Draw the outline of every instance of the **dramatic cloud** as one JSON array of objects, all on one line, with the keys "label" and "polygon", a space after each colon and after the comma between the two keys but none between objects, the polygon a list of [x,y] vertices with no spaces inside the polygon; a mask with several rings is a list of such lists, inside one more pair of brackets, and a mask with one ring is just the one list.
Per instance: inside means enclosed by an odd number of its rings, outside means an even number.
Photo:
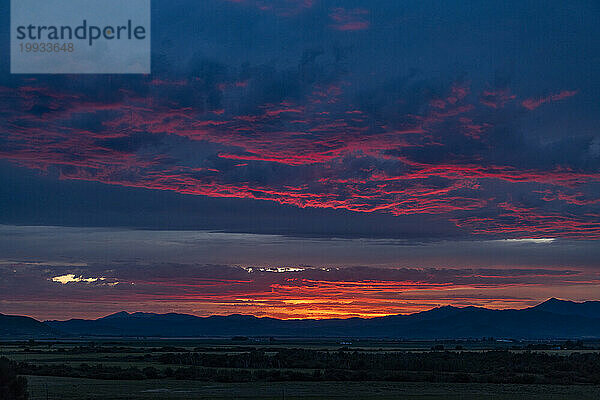
[{"label": "dramatic cloud", "polygon": [[[271,52],[264,50],[233,63],[219,51],[184,49],[187,55],[175,65],[170,61],[180,50],[175,46],[154,52],[154,75],[126,77],[11,77],[0,88],[0,159],[61,178],[221,198],[262,200],[303,208],[341,209],[363,213],[386,213],[392,216],[432,215],[454,224],[465,233],[506,237],[549,237],[594,238],[600,236],[599,204],[595,201],[600,187],[599,161],[595,133],[574,133],[572,129],[534,137],[531,132],[532,111],[544,103],[560,101],[564,114],[570,111],[568,99],[587,89],[565,90],[543,97],[521,97],[519,86],[494,76],[458,78],[449,73],[433,79],[422,73],[368,75],[363,66],[394,63],[379,49],[380,61],[359,58],[361,38],[327,38],[322,45],[311,48],[309,42],[297,41],[285,64],[268,65],[262,62]],[[392,9],[401,16],[404,8],[392,8],[386,21],[378,7],[325,8],[310,1],[271,1],[209,1],[203,6],[195,5],[190,11],[246,19],[259,23],[285,18],[285,36],[295,28],[312,29],[300,11],[313,13],[312,18],[329,18],[336,30],[366,30],[371,16],[381,23],[358,35],[377,35],[395,27]],[[165,24],[156,24],[158,43],[170,35]],[[220,44],[215,28],[207,20],[207,35]],[[157,3],[167,17],[175,11],[165,3]],[[544,81],[545,92],[558,90],[551,81]],[[272,32],[267,30],[252,34],[260,41]],[[551,118],[539,130],[553,130]],[[261,13],[243,14],[248,7]]]},{"label": "dramatic cloud", "polygon": [[[0,249],[8,262],[64,262],[48,267],[18,263],[4,269],[2,306],[17,309],[27,304],[47,316],[40,302],[67,297],[83,302],[93,293],[103,304],[96,312],[114,311],[113,302],[130,302],[132,310],[174,309],[201,314],[239,312],[283,316],[376,315],[417,310],[448,303],[495,306],[526,305],[551,296],[592,298],[596,289],[597,241],[600,237],[600,77],[597,67],[598,7],[590,1],[567,7],[557,0],[542,5],[516,1],[470,6],[461,1],[182,0],[177,2],[153,1],[152,75],[10,75],[8,57],[0,61],[0,223],[13,225],[0,229]],[[180,230],[162,233],[125,229],[130,227]],[[95,226],[124,227],[123,231],[85,230]],[[9,39],[3,32],[0,46],[7,55]],[[52,228],[20,228],[16,225],[57,225]],[[73,315],[76,306],[63,305],[64,315]],[[0,9],[9,10],[9,0],[0,0]]]},{"label": "dramatic cloud", "polygon": [[[446,304],[487,306],[493,308],[526,307],[540,300],[539,295],[552,291],[567,295],[586,287],[596,290],[600,284],[600,275],[572,270],[518,269],[485,269],[379,268],[353,267],[348,268],[316,267],[245,267],[214,265],[153,264],[147,265],[116,263],[106,269],[99,265],[91,265],[85,268],[74,268],[57,264],[45,266],[17,263],[0,266],[1,287],[5,289],[7,285],[19,286],[20,290],[18,294],[0,296],[0,303],[8,307],[17,302],[46,302],[48,308],[42,307],[36,315],[42,318],[53,317],[52,309],[67,296],[72,304],[83,304],[91,298],[101,307],[95,311],[81,310],[75,315],[88,317],[121,310],[160,309],[169,308],[201,315],[243,313],[284,318],[370,317],[420,311]],[[85,273],[109,273],[115,275],[115,279],[81,278]],[[70,270],[74,273],[52,278],[48,277],[55,269]],[[538,292],[532,296],[522,296],[523,291]]]},{"label": "dramatic cloud", "polygon": [[[464,229],[479,221],[487,221],[470,230],[475,233],[502,234],[518,237],[598,237],[600,230],[596,202],[568,202],[572,192],[584,196],[597,190],[600,176],[591,165],[581,164],[580,157],[590,144],[584,141],[572,161],[556,164],[529,158],[533,151],[551,156],[554,148],[535,147],[525,141],[517,127],[507,134],[502,115],[483,109],[491,103],[479,105],[469,87],[452,84],[439,94],[423,96],[421,84],[394,95],[400,100],[418,95],[421,101],[408,106],[420,112],[398,112],[389,120],[382,120],[344,93],[342,82],[323,84],[318,77],[307,81],[300,97],[289,97],[273,104],[261,104],[250,114],[238,114],[218,102],[212,110],[177,102],[190,96],[201,97],[204,90],[214,91],[221,97],[237,97],[239,102],[265,84],[262,79],[248,77],[246,86],[239,86],[240,75],[224,76],[206,90],[203,77],[180,81],[157,81],[141,78],[132,91],[115,103],[99,103],[80,90],[67,92],[45,86],[4,89],[5,121],[4,145],[0,156],[25,167],[58,173],[61,179],[87,180],[133,187],[176,191],[185,194],[265,200],[301,207],[344,209],[357,212],[385,212],[393,215],[440,214]],[[559,191],[566,194],[556,198],[568,206],[577,205],[566,213],[558,211],[562,224],[552,217],[557,213],[550,208],[543,191]],[[510,205],[512,195],[526,192],[528,183],[539,187],[516,209]],[[498,151],[508,151],[500,140],[520,141],[518,148],[511,148],[511,160],[499,160]],[[494,190],[494,182],[510,183],[511,188],[502,194]],[[178,93],[167,103],[163,91]],[[306,65],[304,61],[292,73],[298,76]],[[554,219],[550,225],[544,223],[547,217]],[[510,223],[525,220],[527,225]]]},{"label": "dramatic cloud", "polygon": [[6,259],[0,262],[0,306],[4,312],[30,315],[40,318],[95,317],[118,311],[185,312],[199,315],[245,313],[286,318],[342,316],[372,316],[414,312],[448,304],[484,306],[493,308],[524,307],[555,297],[578,299],[593,297],[600,287],[597,265],[600,250],[595,241],[536,240],[450,241],[414,243],[398,240],[288,238],[274,235],[256,235],[190,231],[159,231],[114,229],[0,226],[0,251]]}]

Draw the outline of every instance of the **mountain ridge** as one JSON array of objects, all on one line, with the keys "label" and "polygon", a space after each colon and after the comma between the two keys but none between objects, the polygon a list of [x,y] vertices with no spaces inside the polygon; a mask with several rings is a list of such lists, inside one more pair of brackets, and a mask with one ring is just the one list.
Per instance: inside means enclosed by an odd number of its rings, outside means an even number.
[{"label": "mountain ridge", "polygon": [[170,313],[163,314],[123,311],[92,320],[80,319],[38,322],[51,330],[68,337],[200,337],[259,336],[302,337],[366,337],[420,339],[436,339],[497,337],[531,339],[570,338],[600,338],[600,301],[575,302],[553,298],[535,306],[521,309],[496,310],[470,306],[465,307],[445,306],[407,315],[402,314],[370,318],[328,319],[280,319],[237,314],[200,317],[188,314]]},{"label": "mountain ridge", "polygon": [[21,336],[52,337],[61,333],[44,323],[30,317],[22,316],[6,315],[0,313],[0,337]]}]

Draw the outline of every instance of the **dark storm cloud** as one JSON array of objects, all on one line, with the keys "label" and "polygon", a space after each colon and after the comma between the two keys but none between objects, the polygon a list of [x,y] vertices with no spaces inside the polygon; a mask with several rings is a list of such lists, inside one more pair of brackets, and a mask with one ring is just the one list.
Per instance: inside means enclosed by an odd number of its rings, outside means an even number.
[{"label": "dark storm cloud", "polygon": [[[152,76],[1,76],[0,85],[0,157],[21,168],[44,171],[46,178],[4,165],[16,194],[2,196],[4,222],[60,221],[52,223],[80,225],[109,225],[189,227],[250,232],[353,236],[446,236],[599,238],[600,234],[600,159],[598,130],[598,72],[592,68],[600,51],[595,18],[600,11],[594,2],[583,1],[567,5],[556,0],[541,7],[537,2],[508,2],[470,6],[458,1],[384,2],[213,0],[202,2],[153,2],[153,72]],[[152,192],[147,189],[198,196],[198,200]],[[32,182],[44,181],[49,190],[44,198]],[[69,184],[69,194],[56,179],[89,181]],[[147,204],[129,215],[120,210],[134,204]],[[98,201],[84,207],[91,186]],[[100,184],[132,188],[126,192]],[[146,210],[158,206],[163,216]],[[74,210],[64,211],[64,203],[73,205]],[[191,204],[207,207],[198,213]]]},{"label": "dark storm cloud", "polygon": [[[275,235],[216,232],[192,230],[138,230],[122,228],[100,228],[25,226],[0,226],[0,253],[7,259],[31,261],[56,260],[90,264],[123,262],[148,264],[159,262],[166,263],[232,265],[251,266],[312,265],[320,267],[381,266],[400,268],[453,268],[552,269],[597,270],[600,250],[594,241],[548,240],[457,240],[419,241],[400,239],[387,239],[294,237]],[[155,210],[149,206],[146,211],[156,215]],[[135,210],[127,210],[131,214],[135,214]]]}]

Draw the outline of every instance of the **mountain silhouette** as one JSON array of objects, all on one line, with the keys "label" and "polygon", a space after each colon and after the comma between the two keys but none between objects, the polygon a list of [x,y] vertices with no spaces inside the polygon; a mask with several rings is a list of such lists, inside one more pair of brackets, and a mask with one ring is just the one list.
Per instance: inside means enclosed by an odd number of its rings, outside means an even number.
[{"label": "mountain silhouette", "polygon": [[61,333],[52,328],[47,324],[38,321],[30,317],[18,316],[13,316],[0,314],[0,337],[55,337],[60,335]]},{"label": "mountain silhouette", "polygon": [[561,300],[554,298],[552,298],[536,306],[533,309],[564,315],[577,315],[590,318],[600,318],[600,301],[588,301],[581,303],[571,301]]},{"label": "mountain silhouette", "polygon": [[[555,299],[551,299],[536,306],[523,309],[492,310],[480,307],[460,307],[446,306],[408,315],[397,315],[367,319],[361,318],[317,320],[282,320],[273,318],[242,315],[200,317],[184,314],[171,313],[165,314],[121,312],[93,320],[75,319],[64,321],[48,321],[41,323],[29,318],[25,320],[30,327],[37,323],[38,335],[46,335],[50,332],[59,332],[64,336],[151,337],[217,337],[242,336],[331,337],[361,337],[411,339],[429,339],[494,337],[526,339],[600,338],[600,302],[592,301],[581,303]],[[32,327],[30,335],[37,335]],[[13,322],[12,331],[5,332],[16,332]],[[28,332],[25,328],[19,332]]]}]

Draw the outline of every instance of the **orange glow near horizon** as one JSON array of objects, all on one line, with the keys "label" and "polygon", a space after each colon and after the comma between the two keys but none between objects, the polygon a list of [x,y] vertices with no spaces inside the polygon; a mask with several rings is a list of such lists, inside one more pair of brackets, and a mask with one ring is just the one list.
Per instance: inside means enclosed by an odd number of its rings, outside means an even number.
[{"label": "orange glow near horizon", "polygon": [[[491,299],[474,299],[472,291],[491,289],[483,285],[457,285],[449,283],[436,284],[405,281],[358,281],[354,282],[342,281],[333,282],[302,279],[287,279],[284,284],[270,284],[270,291],[252,293],[248,293],[243,296],[220,296],[220,306],[226,309],[234,308],[240,310],[239,313],[287,319],[366,318],[415,313],[446,305],[463,306],[479,306],[498,309],[513,308],[523,308],[531,305],[532,301],[515,298]],[[494,286],[494,290],[506,289],[520,285],[508,285]]]},{"label": "orange glow near horizon", "polygon": [[[494,309],[518,309],[533,306],[552,297],[574,300],[595,299],[600,291],[600,276],[594,273],[542,270],[465,270],[461,271],[441,270],[326,270],[314,268],[271,268],[267,269],[231,269],[227,274],[211,273],[177,277],[153,276],[131,280],[120,277],[101,277],[71,274],[44,280],[48,290],[45,294],[1,301],[3,313],[26,315],[39,319],[97,318],[121,311],[163,313],[175,312],[201,316],[240,314],[287,319],[369,318],[420,312],[443,306],[465,307],[472,306]],[[378,275],[382,277],[387,274],[390,278],[364,279],[365,275]],[[409,279],[392,279],[390,275],[405,276]]]}]

